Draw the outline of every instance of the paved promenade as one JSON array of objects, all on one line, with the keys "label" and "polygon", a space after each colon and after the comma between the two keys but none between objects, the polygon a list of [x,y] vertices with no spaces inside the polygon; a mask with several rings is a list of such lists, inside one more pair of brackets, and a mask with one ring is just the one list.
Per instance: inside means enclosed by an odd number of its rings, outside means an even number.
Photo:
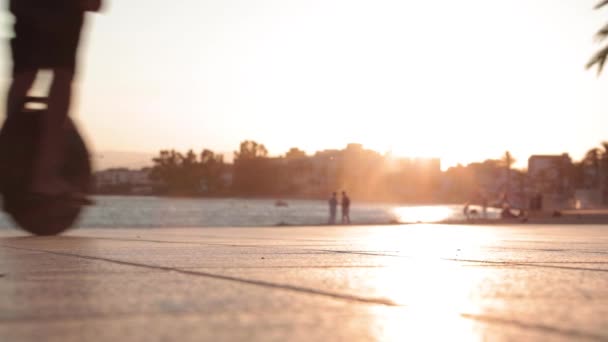
[{"label": "paved promenade", "polygon": [[0,230],[0,341],[393,341],[608,341],[608,225],[528,225],[506,226],[410,225],[374,227],[315,227],[160,229],[81,229],[59,237],[29,237],[15,230]]}]

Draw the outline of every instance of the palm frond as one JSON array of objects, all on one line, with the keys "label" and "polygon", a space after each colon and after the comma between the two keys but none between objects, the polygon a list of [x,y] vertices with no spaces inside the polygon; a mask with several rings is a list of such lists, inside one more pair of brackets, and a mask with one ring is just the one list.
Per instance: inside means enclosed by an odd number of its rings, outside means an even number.
[{"label": "palm frond", "polygon": [[[601,73],[608,58],[608,45],[595,54],[586,65],[587,70],[593,68],[591,67],[597,66],[598,71],[598,75]],[[599,43],[607,38],[608,38],[608,24],[606,24],[596,33],[595,38]],[[601,0],[596,4],[595,8],[596,10],[608,5],[608,0]]]},{"label": "palm frond", "polygon": [[608,0],[603,0],[597,4],[594,8],[597,9],[599,9],[606,5],[608,5]]},{"label": "palm frond", "polygon": [[607,24],[601,28],[596,34],[595,37],[596,41],[600,42],[607,38],[608,36],[608,24]]},{"label": "palm frond", "polygon": [[608,58],[608,46],[606,46],[595,54],[591,59],[586,66],[587,69],[591,69],[593,67],[597,65],[599,75],[602,71],[604,66]]}]

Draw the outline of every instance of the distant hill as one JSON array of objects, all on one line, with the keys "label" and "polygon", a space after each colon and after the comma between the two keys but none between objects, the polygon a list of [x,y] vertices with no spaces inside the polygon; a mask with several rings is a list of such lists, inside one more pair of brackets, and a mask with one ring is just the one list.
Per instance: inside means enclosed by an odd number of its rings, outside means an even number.
[{"label": "distant hill", "polygon": [[144,167],[152,166],[152,159],[157,155],[153,153],[138,152],[118,151],[98,151],[92,153],[92,159],[94,170],[102,170],[110,168],[121,168],[138,169]]}]

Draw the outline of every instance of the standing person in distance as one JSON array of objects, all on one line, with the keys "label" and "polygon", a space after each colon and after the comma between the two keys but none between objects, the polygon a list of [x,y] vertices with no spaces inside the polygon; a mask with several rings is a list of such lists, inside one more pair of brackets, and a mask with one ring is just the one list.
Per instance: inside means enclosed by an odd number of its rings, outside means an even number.
[{"label": "standing person in distance", "polygon": [[331,197],[328,202],[329,206],[329,212],[330,212],[328,224],[332,225],[336,223],[337,208],[338,202],[337,197],[337,193],[333,192]]},{"label": "standing person in distance", "polygon": [[341,206],[342,208],[342,224],[350,224],[350,209],[351,201],[349,197],[347,195],[345,191],[343,191],[342,194]]}]

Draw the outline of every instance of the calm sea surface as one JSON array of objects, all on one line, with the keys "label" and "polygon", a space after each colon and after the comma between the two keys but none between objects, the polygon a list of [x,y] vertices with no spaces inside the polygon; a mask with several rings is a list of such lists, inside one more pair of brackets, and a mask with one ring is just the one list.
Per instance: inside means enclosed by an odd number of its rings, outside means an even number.
[{"label": "calm sea surface", "polygon": [[[304,200],[287,200],[288,207],[277,207],[274,200],[254,199],[187,199],[151,197],[102,196],[95,197],[96,205],[86,209],[77,225],[80,228],[118,228],[141,227],[201,227],[246,226],[305,225],[315,225],[326,224],[328,220],[328,207],[326,201]],[[434,222],[446,219],[463,219],[462,206],[447,205],[443,206],[402,206],[386,204],[375,204],[354,202],[351,207],[351,220],[353,224],[377,224],[423,222]],[[15,227],[8,217],[0,212],[0,228]],[[498,218],[498,213],[494,210],[489,210],[488,218]],[[340,212],[338,207],[338,217]]]}]

